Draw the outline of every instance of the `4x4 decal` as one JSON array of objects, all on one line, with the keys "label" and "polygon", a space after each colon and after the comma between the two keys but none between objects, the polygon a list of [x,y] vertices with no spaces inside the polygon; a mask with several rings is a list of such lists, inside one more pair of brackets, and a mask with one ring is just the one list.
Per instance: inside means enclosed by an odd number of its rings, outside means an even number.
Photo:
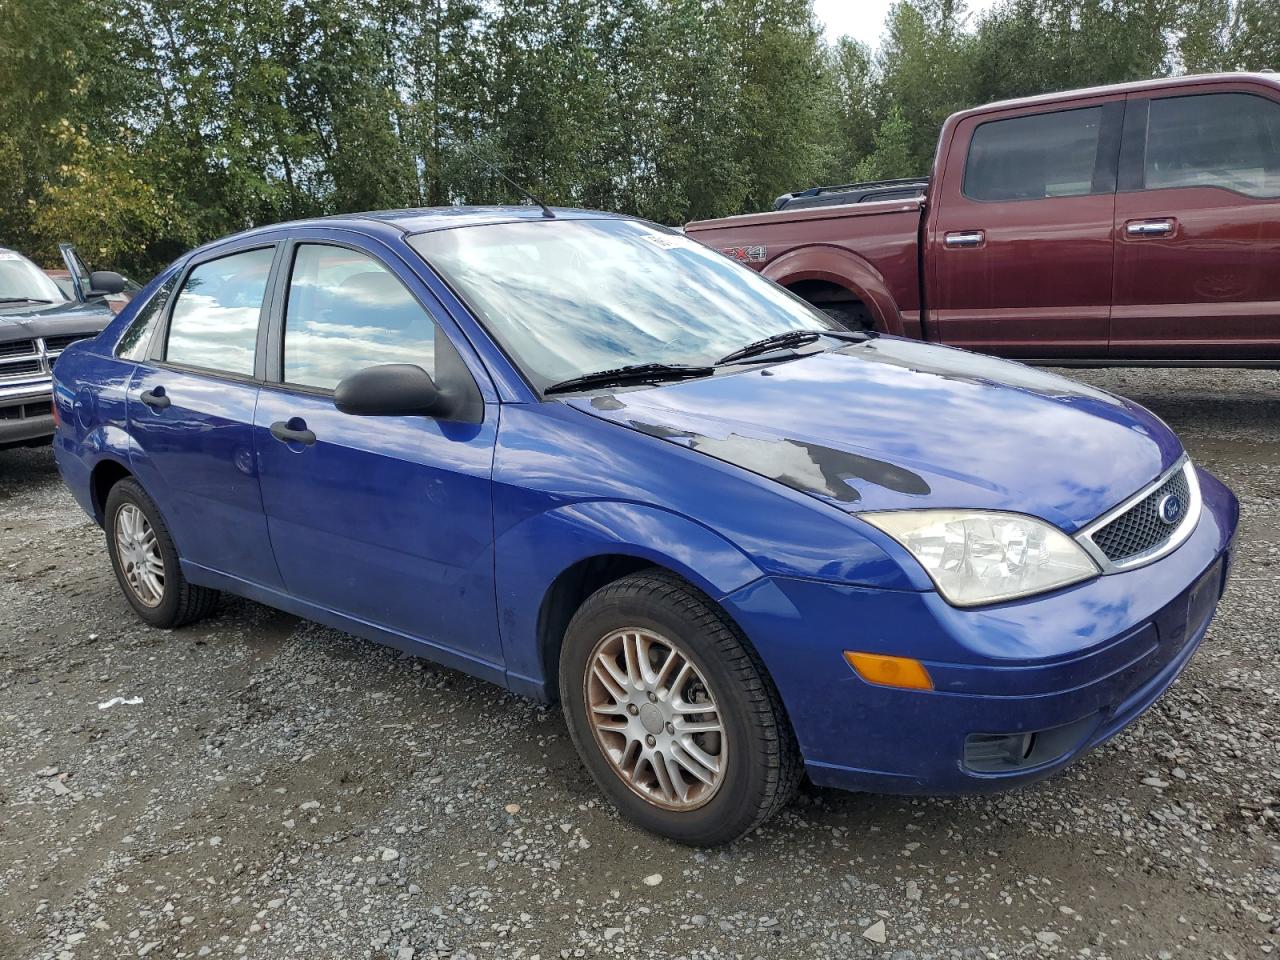
[{"label": "4x4 decal", "polygon": [[741,263],[765,263],[767,256],[767,248],[763,245],[747,245],[721,248],[723,254]]}]

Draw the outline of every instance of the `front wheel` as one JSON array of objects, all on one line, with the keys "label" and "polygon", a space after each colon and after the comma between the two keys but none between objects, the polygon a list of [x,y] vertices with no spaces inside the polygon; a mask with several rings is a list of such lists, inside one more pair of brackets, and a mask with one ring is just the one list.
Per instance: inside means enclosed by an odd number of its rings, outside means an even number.
[{"label": "front wheel", "polygon": [[561,657],[560,690],[569,731],[583,761],[601,789],[624,814],[647,829],[680,842],[708,846],[732,841],[766,820],[792,800],[801,772],[798,748],[773,683],[739,631],[707,597],[673,576],[655,570],[628,576],[601,588],[584,603],[568,626]]},{"label": "front wheel", "polygon": [[140,618],[152,626],[164,628],[178,627],[207,616],[215,608],[219,595],[215,590],[190,584],[182,573],[176,548],[157,507],[135,480],[125,478],[111,488],[105,504],[105,527],[108,549],[114,571],[123,593]]}]

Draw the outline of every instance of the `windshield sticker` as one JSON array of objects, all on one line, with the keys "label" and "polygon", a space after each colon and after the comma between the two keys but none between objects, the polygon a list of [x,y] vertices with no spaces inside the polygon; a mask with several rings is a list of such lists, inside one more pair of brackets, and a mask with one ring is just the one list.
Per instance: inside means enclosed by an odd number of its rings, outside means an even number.
[{"label": "windshield sticker", "polygon": [[767,249],[765,245],[748,245],[722,248],[721,252],[730,258],[742,263],[765,263],[767,256]]},{"label": "windshield sticker", "polygon": [[681,236],[665,234],[644,234],[642,239],[662,249],[676,249],[689,246],[692,242]]}]

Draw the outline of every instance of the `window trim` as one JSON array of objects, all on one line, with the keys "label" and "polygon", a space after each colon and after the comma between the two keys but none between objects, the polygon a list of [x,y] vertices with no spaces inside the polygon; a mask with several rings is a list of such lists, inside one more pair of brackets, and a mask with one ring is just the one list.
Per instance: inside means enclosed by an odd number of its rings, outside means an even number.
[{"label": "window trim", "polygon": [[[230,248],[218,247],[193,258],[179,271],[175,291],[163,308],[161,320],[152,336],[145,363],[156,368],[219,378],[232,382],[248,384],[262,384],[263,342],[276,285],[274,279],[279,268],[282,243],[279,239],[269,240],[260,239]],[[254,371],[250,375],[224,370],[170,361],[166,358],[173,310],[192,272],[203,265],[229,257],[264,249],[272,249],[273,253],[259,313],[257,336],[255,342]]]},{"label": "window trim", "polygon": [[[1124,115],[1124,99],[1120,98],[1049,110],[1033,111],[989,118],[976,123],[969,134],[959,178],[959,192],[964,199],[974,203],[998,204],[1070,200],[1088,197],[1114,195],[1116,191],[1119,154],[1121,150],[1121,127]],[[1079,112],[1085,110],[1099,110],[1098,142],[1095,150],[1094,161],[1090,177],[1090,189],[1087,193],[1069,194],[1059,196],[988,199],[973,196],[968,191],[967,179],[973,161],[973,148],[979,132],[983,127],[1002,122]],[[1110,189],[1094,190],[1095,185],[1110,183]]]},{"label": "window trim", "polygon": [[[448,332],[435,313],[411,287],[386,259],[365,246],[347,241],[329,238],[293,236],[284,242],[282,251],[277,260],[277,274],[273,282],[273,301],[277,306],[273,309],[267,325],[265,364],[261,384],[282,392],[321,397],[333,397],[334,389],[295,383],[284,379],[284,340],[287,330],[288,299],[298,247],[306,245],[337,247],[365,256],[387,270],[419,306],[434,328],[436,337],[448,339]],[[468,369],[468,374],[476,381],[474,374]]]},{"label": "window trim", "polygon": [[1122,152],[1125,162],[1128,166],[1120,192],[1157,192],[1194,189],[1220,190],[1250,202],[1268,203],[1280,200],[1280,192],[1270,195],[1255,195],[1221,184],[1190,184],[1156,187],[1146,187],[1146,157],[1150,132],[1150,106],[1154,101],[1184,100],[1196,97],[1237,95],[1262,100],[1280,110],[1280,100],[1249,89],[1211,89],[1190,93],[1173,93],[1163,96],[1148,96],[1130,102],[1142,104],[1140,126],[1132,129],[1126,122]]}]

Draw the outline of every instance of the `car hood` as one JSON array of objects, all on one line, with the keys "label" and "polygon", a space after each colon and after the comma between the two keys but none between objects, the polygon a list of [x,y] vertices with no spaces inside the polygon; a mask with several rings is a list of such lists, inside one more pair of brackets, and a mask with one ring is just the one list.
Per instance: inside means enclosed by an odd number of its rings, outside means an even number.
[{"label": "car hood", "polygon": [[78,303],[67,301],[56,304],[24,306],[18,309],[6,309],[0,305],[0,341],[58,335],[65,333],[98,332],[114,319],[114,313],[105,302]]},{"label": "car hood", "polygon": [[1180,442],[1158,418],[1138,405],[1042,370],[964,351],[885,336],[783,363],[725,373],[712,378],[567,400],[576,409],[755,472],[850,512],[926,507],[999,509],[1031,514],[1072,533],[1131,495],[1173,465],[1183,453]]}]

